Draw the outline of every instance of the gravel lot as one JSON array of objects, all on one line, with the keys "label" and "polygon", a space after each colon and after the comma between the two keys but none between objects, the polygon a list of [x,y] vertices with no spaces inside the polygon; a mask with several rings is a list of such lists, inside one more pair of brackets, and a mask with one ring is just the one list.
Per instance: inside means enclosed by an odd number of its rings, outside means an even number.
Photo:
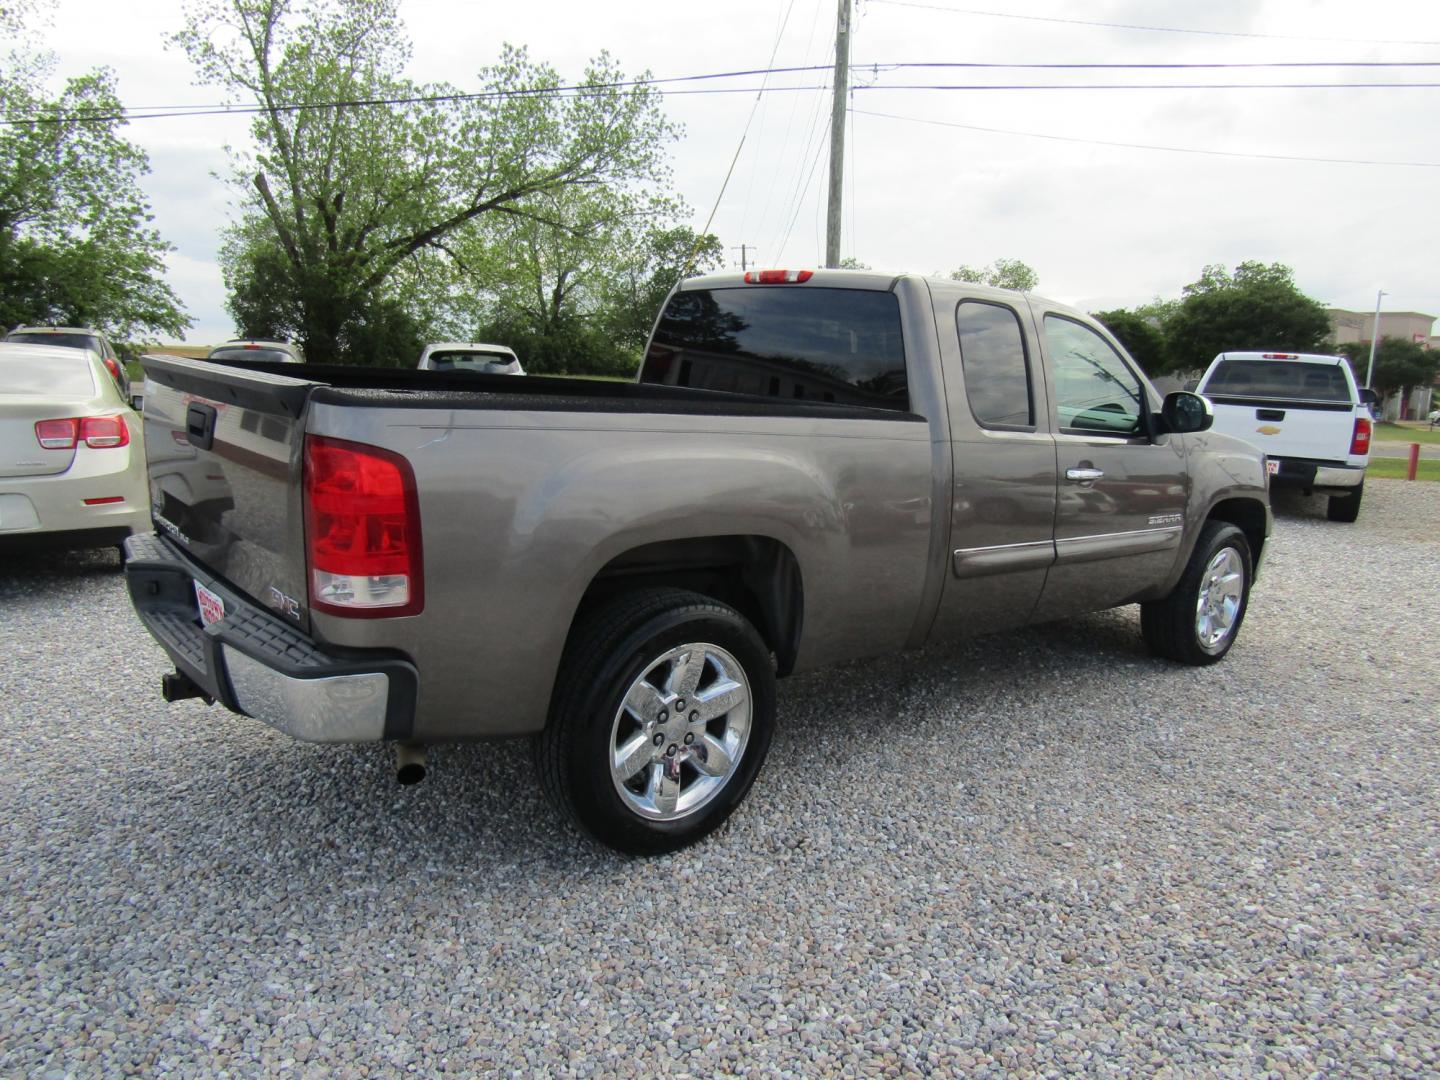
[{"label": "gravel lot", "polygon": [[521,745],[439,748],[423,786],[398,789],[380,748],[310,748],[194,702],[166,707],[157,696],[164,658],[132,617],[120,577],[84,557],[5,563],[0,571],[0,681],[9,751],[0,804],[0,1075],[505,1073],[580,1075],[877,1073],[1420,1076],[1440,1073],[1440,582],[1440,485],[1372,481],[1358,526],[1328,524],[1320,499],[1280,501],[1273,544],[1238,646],[1219,668],[1194,672],[1144,655],[1135,608],[783,682],[780,730],[758,787],[730,825],[697,849],[656,861],[625,860],[577,839],[538,796]]}]

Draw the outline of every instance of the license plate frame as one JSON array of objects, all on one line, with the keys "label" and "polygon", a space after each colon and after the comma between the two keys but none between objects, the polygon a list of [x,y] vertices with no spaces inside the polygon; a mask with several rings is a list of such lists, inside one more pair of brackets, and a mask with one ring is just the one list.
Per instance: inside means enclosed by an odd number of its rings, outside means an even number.
[{"label": "license plate frame", "polygon": [[193,584],[197,602],[197,606],[202,626],[208,626],[223,620],[226,614],[225,609],[224,599],[195,580]]}]

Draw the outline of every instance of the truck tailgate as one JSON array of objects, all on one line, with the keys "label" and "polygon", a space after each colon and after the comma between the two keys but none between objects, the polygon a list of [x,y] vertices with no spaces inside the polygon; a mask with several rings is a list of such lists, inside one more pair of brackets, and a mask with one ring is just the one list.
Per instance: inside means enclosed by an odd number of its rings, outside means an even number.
[{"label": "truck tailgate", "polygon": [[1211,399],[1214,410],[1214,430],[1243,439],[1270,456],[1345,462],[1353,434],[1355,409],[1352,405],[1290,402],[1258,402],[1222,397]]},{"label": "truck tailgate", "polygon": [[185,549],[191,557],[261,605],[282,614],[294,625],[308,631],[301,479],[304,442],[304,410],[313,381],[191,360],[146,356],[142,362],[145,371],[144,420],[152,511],[158,531]]}]

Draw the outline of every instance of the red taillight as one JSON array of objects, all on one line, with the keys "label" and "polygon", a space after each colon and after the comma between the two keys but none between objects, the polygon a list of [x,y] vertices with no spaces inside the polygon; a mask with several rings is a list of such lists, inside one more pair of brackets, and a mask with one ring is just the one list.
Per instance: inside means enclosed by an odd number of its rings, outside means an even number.
[{"label": "red taillight", "polygon": [[424,607],[419,513],[413,471],[404,457],[378,447],[309,435],[304,446],[304,506],[310,597],[314,609],[351,617],[386,617],[417,614]]},{"label": "red taillight", "polygon": [[1299,354],[1271,353],[1266,353],[1261,356],[1267,359],[1299,359]]},{"label": "red taillight", "polygon": [[1358,416],[1355,421],[1353,434],[1349,454],[1354,455],[1368,455],[1370,448],[1372,429],[1372,423],[1370,419]]},{"label": "red taillight", "polygon": [[73,450],[76,446],[79,423],[78,418],[42,420],[35,423],[35,431],[38,443],[45,449],[54,449]]},{"label": "red taillight", "polygon": [[121,416],[93,416],[89,417],[45,420],[36,422],[35,429],[37,440],[44,449],[75,449],[79,442],[84,442],[88,447],[96,449],[122,447],[129,444],[128,428]]},{"label": "red taillight", "polygon": [[807,281],[814,275],[812,270],[763,270],[745,272],[744,281],[750,284],[775,284],[802,283]]},{"label": "red taillight", "polygon": [[128,427],[120,416],[83,417],[80,421],[79,438],[92,448],[112,448],[125,446],[129,444]]},{"label": "red taillight", "polygon": [[116,360],[110,357],[103,357],[103,362],[113,378],[119,382],[122,378],[120,369]]}]

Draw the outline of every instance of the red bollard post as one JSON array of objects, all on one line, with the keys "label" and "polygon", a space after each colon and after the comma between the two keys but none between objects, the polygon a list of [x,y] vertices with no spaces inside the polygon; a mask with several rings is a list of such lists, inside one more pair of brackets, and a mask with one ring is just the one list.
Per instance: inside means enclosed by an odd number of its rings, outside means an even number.
[{"label": "red bollard post", "polygon": [[1415,482],[1417,474],[1421,447],[1419,443],[1411,443],[1410,448],[1406,480]]}]

